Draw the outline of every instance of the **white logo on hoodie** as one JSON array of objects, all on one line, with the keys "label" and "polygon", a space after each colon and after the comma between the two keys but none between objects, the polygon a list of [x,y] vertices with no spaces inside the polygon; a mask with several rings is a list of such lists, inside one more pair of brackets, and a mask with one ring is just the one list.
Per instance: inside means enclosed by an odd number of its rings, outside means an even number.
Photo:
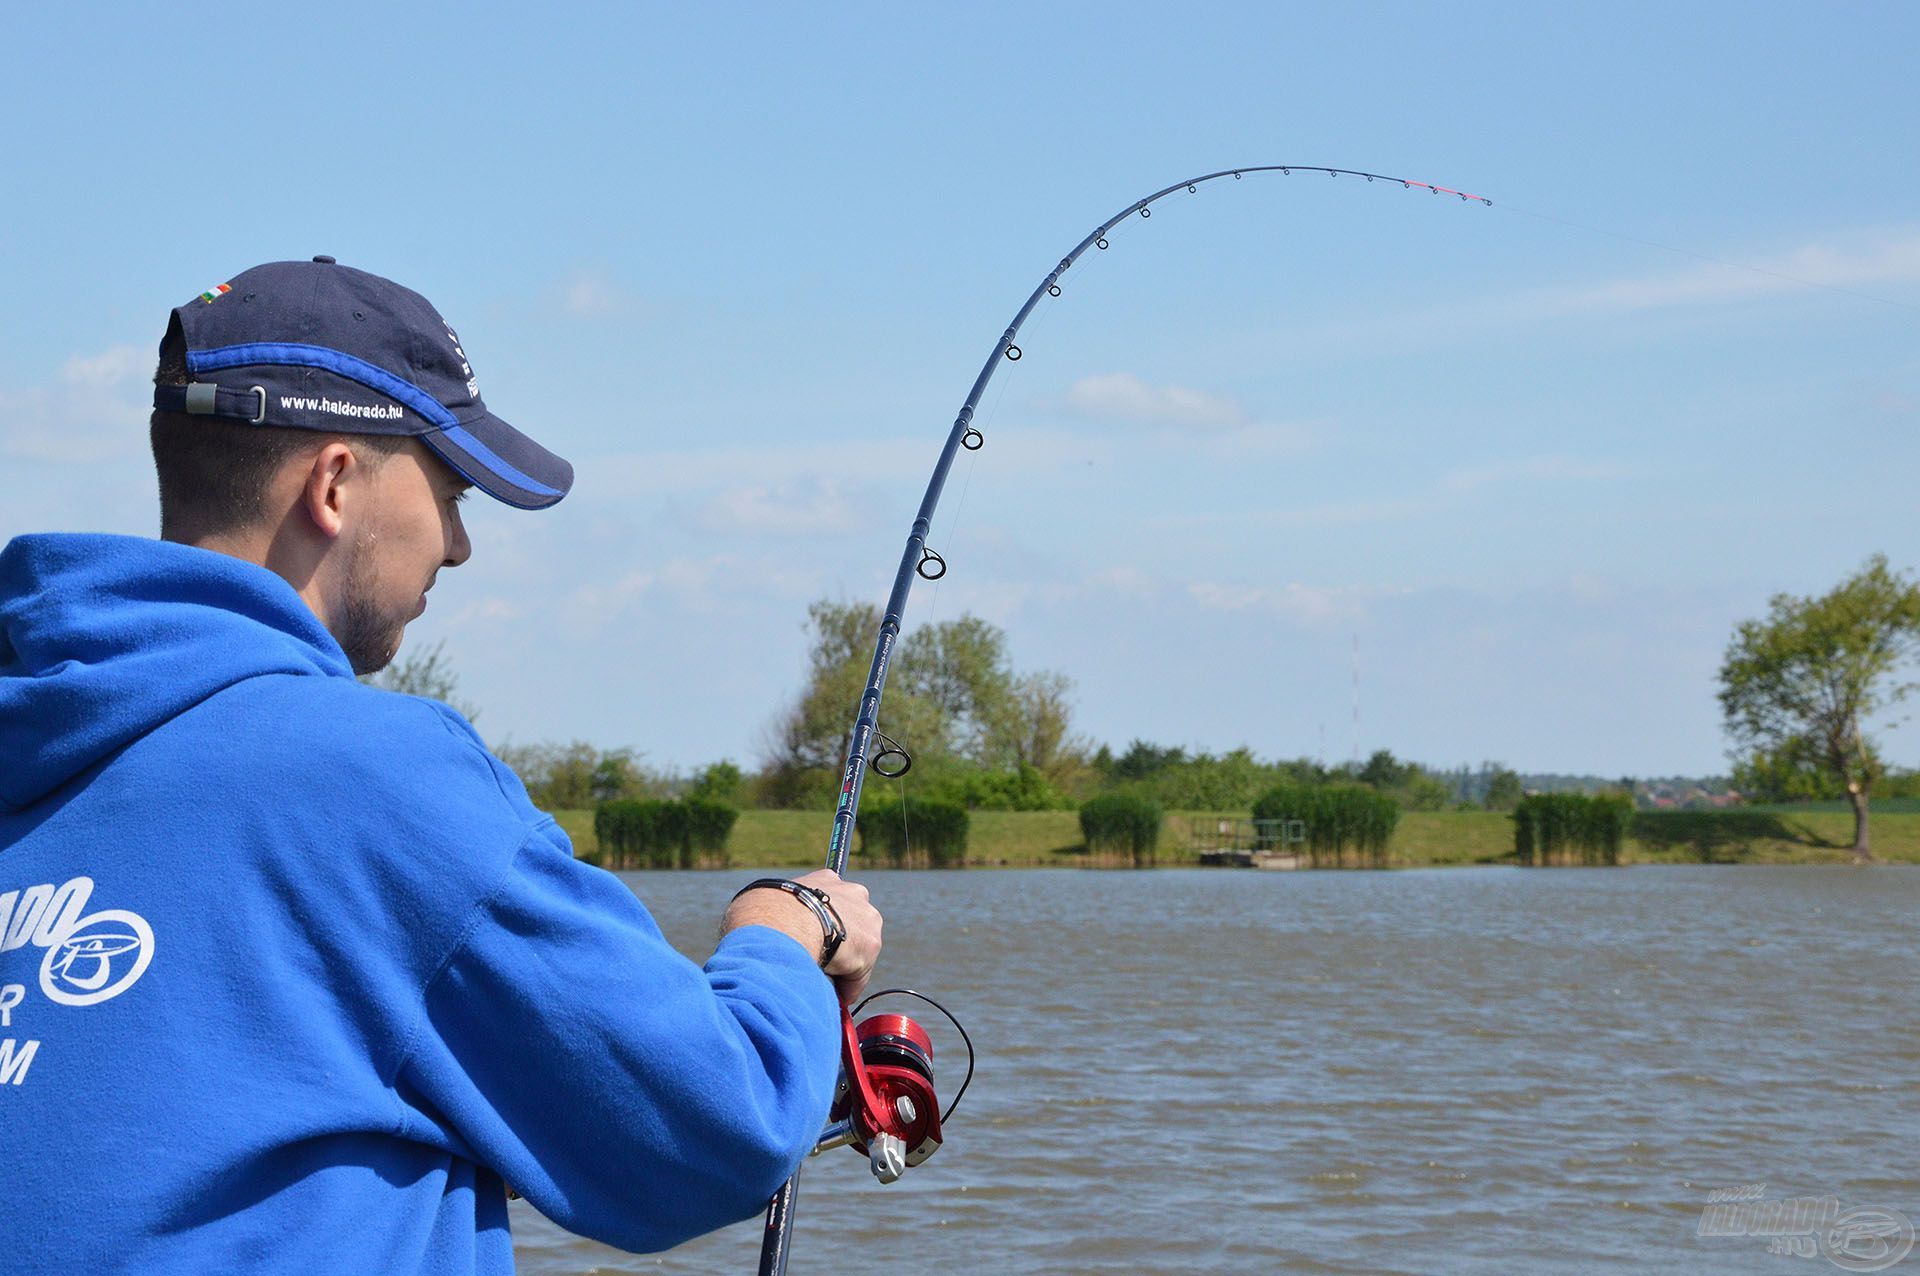
[{"label": "white logo on hoodie", "polygon": [[144,918],[127,910],[109,909],[82,915],[95,886],[91,878],[80,876],[59,885],[41,884],[0,894],[0,953],[32,944],[47,950],[38,975],[41,989],[52,1002],[72,1006],[92,1005],[115,997],[137,982],[151,962],[155,944],[152,929]]}]

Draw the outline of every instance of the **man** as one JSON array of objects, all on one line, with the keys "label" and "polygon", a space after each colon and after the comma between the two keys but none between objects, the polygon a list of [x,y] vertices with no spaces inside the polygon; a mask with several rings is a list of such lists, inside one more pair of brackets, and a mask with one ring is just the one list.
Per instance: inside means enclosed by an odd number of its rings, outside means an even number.
[{"label": "man", "polygon": [[880,947],[881,922],[862,889],[823,871],[797,880],[820,892],[750,889],[727,906],[717,950],[703,968],[676,954],[626,886],[574,860],[566,838],[446,705],[362,686],[354,677],[390,662],[440,573],[471,555],[458,504],[470,485],[523,509],[551,506],[571,487],[571,466],[487,411],[459,340],[424,297],[322,257],[256,267],[175,310],[162,346],[151,431],[161,493],[162,540],[86,535],[20,536],[0,552],[0,1261],[8,1272],[510,1272],[506,1182],[565,1228],[629,1249],[658,1249],[754,1212],[796,1166],[821,1129],[837,1074],[837,1004],[863,987]]}]

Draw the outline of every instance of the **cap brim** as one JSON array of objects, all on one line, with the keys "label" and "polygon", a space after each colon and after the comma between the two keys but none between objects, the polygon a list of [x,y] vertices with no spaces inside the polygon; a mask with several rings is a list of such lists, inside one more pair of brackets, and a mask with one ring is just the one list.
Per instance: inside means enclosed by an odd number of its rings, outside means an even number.
[{"label": "cap brim", "polygon": [[428,431],[417,437],[477,488],[505,503],[524,510],[551,507],[566,495],[573,481],[573,466],[490,412],[469,422]]}]

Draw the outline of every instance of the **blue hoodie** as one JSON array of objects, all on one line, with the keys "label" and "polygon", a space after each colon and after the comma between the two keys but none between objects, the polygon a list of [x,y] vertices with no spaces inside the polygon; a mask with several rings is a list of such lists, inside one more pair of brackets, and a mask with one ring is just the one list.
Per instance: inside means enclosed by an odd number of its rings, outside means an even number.
[{"label": "blue hoodie", "polygon": [[500,1274],[513,1268],[504,1180],[564,1228],[630,1250],[660,1249],[758,1210],[818,1136],[837,1076],[836,998],[800,943],[763,926],[732,931],[703,968],[677,954],[623,883],[573,859],[567,839],[458,715],[441,704],[358,685],[339,647],[287,583],[266,569],[209,551],[131,537],[20,536],[0,551],[0,1264],[8,1273],[301,1271]]}]

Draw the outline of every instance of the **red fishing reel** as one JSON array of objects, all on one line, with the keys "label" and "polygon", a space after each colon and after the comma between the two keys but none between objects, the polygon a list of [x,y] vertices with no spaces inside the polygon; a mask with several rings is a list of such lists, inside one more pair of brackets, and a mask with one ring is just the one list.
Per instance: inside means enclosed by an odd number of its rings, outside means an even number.
[{"label": "red fishing reel", "polygon": [[[972,1079],[974,1059],[972,1043],[957,1020],[935,1001],[910,989],[888,989],[871,995],[842,1015],[842,1078],[828,1120],[842,1132],[839,1138],[868,1155],[873,1174],[883,1183],[891,1183],[935,1153],[942,1143],[942,1128]],[[944,1113],[940,1109],[934,1082],[933,1047],[927,1032],[913,1019],[903,1014],[877,1013],[855,1024],[853,1017],[872,1001],[885,996],[910,996],[929,1003],[953,1024],[969,1051],[966,1078]]]}]

